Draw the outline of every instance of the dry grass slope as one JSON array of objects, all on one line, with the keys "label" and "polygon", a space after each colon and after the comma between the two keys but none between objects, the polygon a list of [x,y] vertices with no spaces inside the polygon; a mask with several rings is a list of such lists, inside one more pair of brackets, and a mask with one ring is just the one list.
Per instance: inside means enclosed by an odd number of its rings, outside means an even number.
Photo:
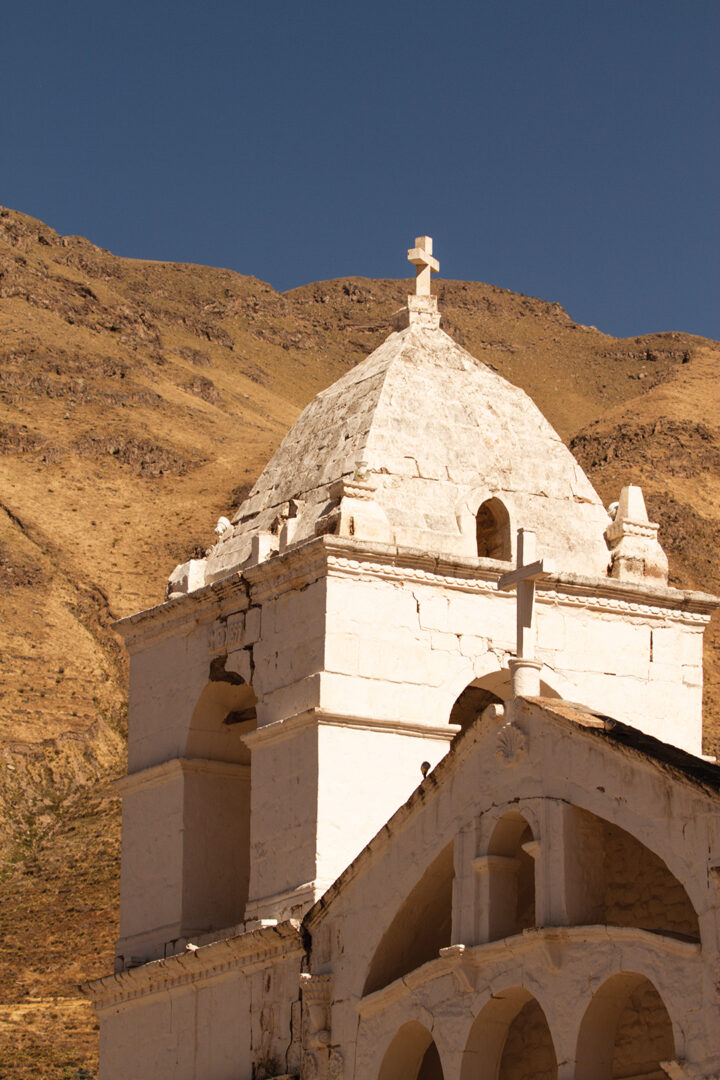
[{"label": "dry grass slope", "polygon": [[[123,770],[126,666],[111,620],[161,600],[165,578],[175,564],[211,543],[214,520],[238,501],[307,400],[383,341],[410,283],[348,279],[316,283],[282,294],[254,278],[219,269],[117,258],[80,237],[61,237],[41,221],[0,208],[0,653],[5,677],[0,745],[0,809],[3,843],[0,883],[0,1079],[82,1080],[96,1074],[97,1050],[92,1017],[75,990],[79,979],[109,971],[116,926],[119,814],[108,780]],[[671,560],[673,582],[720,591],[716,553],[720,526],[718,344],[678,332],[620,340],[574,322],[561,306],[475,282],[437,282],[444,328],[478,357],[527,390],[572,447],[607,502],[628,479],[643,484]],[[706,681],[708,749],[720,749],[720,636],[716,623],[709,633]]]}]

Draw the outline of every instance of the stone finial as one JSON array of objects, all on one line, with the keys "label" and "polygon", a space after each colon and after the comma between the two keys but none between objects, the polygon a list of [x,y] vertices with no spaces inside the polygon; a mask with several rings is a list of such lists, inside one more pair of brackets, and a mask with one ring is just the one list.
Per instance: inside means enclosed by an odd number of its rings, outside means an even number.
[{"label": "stone finial", "polygon": [[638,485],[626,485],[622,490],[617,504],[612,504],[611,509],[614,513],[612,521],[604,533],[611,553],[610,575],[618,580],[633,581],[653,580],[658,584],[668,584],[668,563],[667,558],[657,538],[658,524],[649,521],[642,490]]},{"label": "stone finial", "polygon": [[346,476],[330,485],[331,504],[318,519],[315,526],[315,535],[334,535],[381,542],[391,542],[391,532],[385,511],[375,502],[376,485],[365,461],[356,462],[356,468],[353,476]]},{"label": "stone finial", "polygon": [[416,266],[416,292],[408,297],[407,307],[400,310],[393,318],[395,329],[400,330],[412,325],[431,330],[439,328],[440,318],[437,308],[437,298],[431,295],[431,273],[439,271],[439,263],[432,255],[432,238],[425,236],[415,237],[415,247],[408,250],[408,260]]},{"label": "stone finial", "polygon": [[220,541],[227,540],[232,533],[232,525],[229,519],[222,515],[218,520],[214,531],[215,535],[219,537]]}]

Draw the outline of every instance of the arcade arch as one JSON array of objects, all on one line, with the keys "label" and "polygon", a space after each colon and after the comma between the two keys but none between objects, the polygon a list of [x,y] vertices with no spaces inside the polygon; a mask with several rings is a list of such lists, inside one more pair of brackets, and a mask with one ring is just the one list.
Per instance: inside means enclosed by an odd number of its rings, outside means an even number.
[{"label": "arcade arch", "polygon": [[459,1080],[557,1080],[557,1060],[551,1033],[543,1010],[538,1001],[523,987],[516,986],[494,994],[481,1011],[473,1023],[463,1056]]},{"label": "arcade arch", "polygon": [[378,1076],[378,1080],[445,1080],[437,1048],[430,1031],[417,1021],[410,1021],[402,1026],[395,1035],[384,1056]]},{"label": "arcade arch", "polygon": [[575,1080],[611,1080],[640,1077],[644,1080],[665,1080],[666,1075],[661,1066],[661,1062],[675,1059],[676,1051],[671,1019],[657,989],[647,977],[633,972],[623,972],[609,978],[595,994],[581,1022],[577,1046]]}]

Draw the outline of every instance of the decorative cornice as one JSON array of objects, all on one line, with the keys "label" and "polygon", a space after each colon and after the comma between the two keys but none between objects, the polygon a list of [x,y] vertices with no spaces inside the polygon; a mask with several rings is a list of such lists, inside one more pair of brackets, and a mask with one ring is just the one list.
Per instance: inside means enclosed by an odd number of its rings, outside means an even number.
[{"label": "decorative cornice", "polygon": [[210,774],[249,780],[250,774],[250,766],[244,764],[197,758],[173,758],[159,764],[133,772],[112,782],[111,786],[114,792],[123,796],[144,787],[151,787],[188,773]]},{"label": "decorative cornice", "polygon": [[299,980],[299,984],[303,994],[303,1000],[307,1002],[319,1002],[325,1004],[329,1004],[332,998],[333,974],[324,974],[320,975],[307,973],[301,973]]},{"label": "decorative cornice", "polygon": [[427,962],[411,973],[360,1000],[357,1005],[359,1016],[365,1019],[384,1011],[397,1002],[412,995],[415,990],[461,967],[482,969],[499,960],[524,959],[528,953],[538,950],[545,953],[548,947],[570,947],[589,942],[610,944],[620,949],[626,945],[643,944],[666,955],[691,961],[701,959],[701,946],[697,943],[684,941],[649,931],[631,927],[616,927],[601,924],[580,926],[537,928],[526,929],[519,934],[481,945],[469,946],[458,944],[441,949],[438,958]]},{"label": "decorative cornice", "polygon": [[[318,578],[323,575],[387,580],[397,583],[411,581],[473,593],[496,593],[498,578],[513,566],[503,561],[473,557],[448,557],[436,552],[328,535],[324,535],[303,543],[246,571],[245,575],[252,587],[254,602]],[[676,618],[685,622],[704,624],[720,605],[720,598],[704,593],[642,583],[621,581],[607,577],[588,577],[569,573],[553,572],[537,584],[536,598],[539,604],[569,604],[630,617]]]},{"label": "decorative cornice", "polygon": [[441,725],[426,724],[416,721],[376,719],[346,714],[331,713],[319,707],[295,715],[290,718],[259,727],[243,737],[244,743],[253,750],[259,745],[278,741],[294,735],[306,728],[315,726],[346,727],[362,730],[424,737],[449,742],[461,730],[459,725],[446,723]]},{"label": "decorative cornice", "polygon": [[197,623],[210,620],[229,611],[236,611],[248,606],[246,584],[238,572],[230,577],[114,622],[111,626],[124,640],[129,652],[133,652],[150,641],[171,635],[189,622]]},{"label": "decorative cornice", "polygon": [[[495,593],[498,576],[513,568],[510,563],[478,557],[447,556],[437,552],[323,534],[299,543],[201,589],[120,620],[113,624],[131,651],[151,639],[165,637],[190,620],[201,621],[239,609],[241,600],[247,607],[247,585],[251,586],[253,603],[259,603],[267,597],[312,583],[324,575],[421,582],[467,592]],[[684,622],[704,624],[720,605],[720,598],[708,594],[609,578],[594,578],[566,573],[553,573],[536,585],[538,603],[571,604],[632,617],[676,618]]]},{"label": "decorative cornice", "polygon": [[249,900],[246,909],[246,918],[250,920],[267,917],[263,913],[285,909],[297,910],[298,908],[312,905],[318,897],[322,895],[332,883],[332,881],[317,879],[276,893]]},{"label": "decorative cornice", "polygon": [[98,1011],[138,999],[153,993],[166,992],[188,984],[194,984],[233,970],[248,971],[258,966],[263,966],[280,958],[305,952],[299,923],[295,920],[288,920],[274,926],[258,929],[220,940],[185,953],[148,963],[127,971],[82,984],[81,988]]}]

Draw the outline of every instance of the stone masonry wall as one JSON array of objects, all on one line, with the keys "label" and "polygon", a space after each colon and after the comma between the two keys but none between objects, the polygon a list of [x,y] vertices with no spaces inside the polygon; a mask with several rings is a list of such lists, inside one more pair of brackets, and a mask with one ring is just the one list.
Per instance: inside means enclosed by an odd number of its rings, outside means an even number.
[{"label": "stone masonry wall", "polygon": [[647,1080],[664,1080],[666,1074],[659,1067],[660,1062],[674,1059],[675,1051],[669,1017],[658,993],[649,982],[645,982],[632,993],[619,1019],[616,1031],[612,1077],[633,1080],[637,1077]]},{"label": "stone masonry wall", "polygon": [[618,926],[634,926],[650,930],[684,934],[695,938],[699,937],[697,917],[684,887],[671,873],[662,860],[628,833],[610,824],[606,824],[604,831],[605,861],[605,923]]}]

